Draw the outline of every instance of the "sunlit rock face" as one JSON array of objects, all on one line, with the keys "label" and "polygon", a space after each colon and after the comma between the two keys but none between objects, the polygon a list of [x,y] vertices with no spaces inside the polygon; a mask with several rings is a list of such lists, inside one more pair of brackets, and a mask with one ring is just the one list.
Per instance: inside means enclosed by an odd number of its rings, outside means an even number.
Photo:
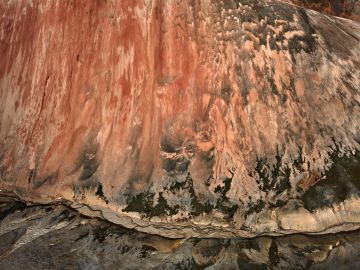
[{"label": "sunlit rock face", "polygon": [[360,1],[356,0],[282,0],[285,2],[292,3],[304,7],[335,16],[343,17],[357,21],[360,21]]},{"label": "sunlit rock face", "polygon": [[73,206],[90,215],[88,205],[103,217],[125,226],[172,237],[200,235],[252,235],[261,233],[322,232],[357,227],[360,221],[358,148],[360,136],[360,24],[355,21],[328,16],[279,1],[166,1],[154,0],[110,1],[22,1],[0,2],[0,103],[0,166],[1,188],[15,191],[24,198],[35,201],[49,201],[62,197],[73,202]]}]

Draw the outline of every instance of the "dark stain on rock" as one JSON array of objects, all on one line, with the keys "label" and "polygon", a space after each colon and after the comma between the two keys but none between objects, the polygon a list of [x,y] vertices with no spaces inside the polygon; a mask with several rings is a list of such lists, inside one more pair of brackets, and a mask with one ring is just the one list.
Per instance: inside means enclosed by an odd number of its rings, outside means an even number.
[{"label": "dark stain on rock", "polygon": [[157,251],[154,247],[147,245],[143,245],[141,248],[141,249],[138,255],[139,258],[145,258],[150,256],[153,252]]},{"label": "dark stain on rock", "polygon": [[181,157],[173,158],[163,158],[161,159],[162,163],[162,168],[167,171],[167,172],[176,174],[180,174],[186,171],[187,171],[188,167],[190,163],[190,160],[183,156],[179,156]]},{"label": "dark stain on rock", "polygon": [[287,164],[283,164],[283,160],[282,162],[283,155],[280,154],[277,147],[277,153],[275,157],[275,161],[276,161],[273,165],[269,165],[266,158],[257,158],[256,165],[254,171],[248,174],[253,177],[257,177],[257,183],[259,184],[259,188],[266,193],[270,192],[272,190],[279,194],[291,187],[290,182],[291,167]]},{"label": "dark stain on rock", "polygon": [[89,230],[88,232],[87,230],[85,233],[79,236],[74,240],[75,242],[80,241],[83,239],[86,239],[90,234]]},{"label": "dark stain on rock", "polygon": [[251,201],[250,201],[247,206],[245,213],[245,218],[250,215],[254,213],[259,213],[263,210],[266,205],[265,201],[262,199],[260,199],[255,202]]},{"label": "dark stain on rock", "polygon": [[249,260],[245,254],[241,254],[237,259],[237,263],[238,269],[247,270],[268,270],[269,268],[264,264],[258,264],[255,262],[249,262]]},{"label": "dark stain on rock", "polygon": [[[183,139],[181,139],[181,136],[171,139],[170,136],[163,136],[161,140],[160,147],[161,145],[161,151],[172,154],[176,154],[175,156],[169,157],[161,157],[161,167],[171,175],[175,175],[182,174],[187,171],[190,161],[186,156],[181,154],[181,147],[183,143]],[[188,153],[194,150],[190,148],[195,148],[191,145],[186,145],[185,148]]]},{"label": "dark stain on rock", "polygon": [[29,182],[35,190],[39,188],[45,184],[53,185],[56,181],[58,178],[58,173],[57,171],[52,174],[41,178],[37,177],[36,176],[36,171],[34,171],[32,178],[33,179]]},{"label": "dark stain on rock", "polygon": [[276,240],[273,239],[271,242],[271,244],[269,250],[269,255],[270,263],[272,266],[276,266],[280,263],[278,247],[276,243]]},{"label": "dark stain on rock", "polygon": [[195,262],[198,266],[202,268],[207,267],[211,265],[214,265],[219,259],[223,250],[225,250],[227,244],[227,240],[213,239],[201,239],[196,243],[192,249],[192,254]]},{"label": "dark stain on rock", "polygon": [[109,235],[109,231],[107,226],[100,226],[95,228],[94,227],[93,234],[93,240],[99,242],[99,243],[103,243],[108,235]]},{"label": "dark stain on rock", "polygon": [[223,186],[217,186],[214,191],[221,196],[217,200],[217,202],[214,208],[219,210],[224,214],[228,216],[228,218],[233,218],[234,214],[235,214],[239,207],[238,205],[231,202],[230,201],[226,195],[227,193],[230,189],[232,180],[234,175],[234,171],[233,170],[229,170],[231,176],[230,178],[226,178],[223,182]]},{"label": "dark stain on rock", "polygon": [[102,184],[100,183],[98,183],[98,186],[96,191],[95,194],[97,196],[106,202],[107,205],[108,203],[108,201],[106,197],[103,192]]},{"label": "dark stain on rock", "polygon": [[341,154],[339,150],[335,150],[330,156],[331,161],[332,159],[333,164],[329,170],[322,174],[323,179],[317,183],[304,193],[301,198],[304,202],[305,208],[312,211],[319,208],[326,207],[330,207],[345,200],[346,199],[352,196],[360,196],[360,155],[359,151],[354,154],[348,153],[348,155]]},{"label": "dark stain on rock", "polygon": [[161,141],[160,146],[161,146],[161,150],[168,153],[174,153],[178,150],[175,149],[180,146],[174,146],[174,144],[172,144],[166,136],[164,136]]},{"label": "dark stain on rock", "polygon": [[[299,17],[301,21],[301,25],[303,28],[305,34],[302,36],[297,35],[293,37],[289,40],[288,47],[289,50],[291,54],[292,58],[293,61],[296,62],[295,57],[295,55],[303,51],[309,54],[315,51],[316,51],[317,47],[316,39],[314,37],[315,31],[310,21],[306,11],[305,9],[299,9],[298,12]],[[304,44],[305,46],[302,45]]]},{"label": "dark stain on rock", "polygon": [[147,191],[148,192],[143,192],[136,195],[132,197],[128,197],[127,202],[127,207],[122,210],[125,212],[137,212],[142,214],[146,218],[150,219],[155,216],[161,216],[165,215],[170,216],[174,215],[178,213],[179,206],[172,206],[174,207],[169,206],[167,202],[160,191],[159,195],[158,200],[156,205],[154,205],[154,201],[155,193]]},{"label": "dark stain on rock", "polygon": [[[175,194],[181,190],[188,192],[191,199],[191,210],[190,214],[193,216],[198,216],[204,213],[209,213],[214,210],[218,210],[227,216],[227,218],[232,218],[237,210],[239,205],[233,203],[226,197],[226,193],[229,191],[231,183],[231,178],[224,180],[224,186],[222,187],[218,186],[215,191],[220,196],[217,200],[216,204],[211,203],[209,200],[203,203],[200,202],[195,192],[192,178],[189,172],[184,182],[174,182],[171,186],[163,188]],[[154,201],[155,196],[155,192],[145,191],[147,192],[142,192],[134,196],[128,196],[127,203],[127,207],[122,211],[129,212],[136,212],[141,213],[143,217],[151,219],[151,217],[158,216],[172,216],[177,214],[181,206],[177,205],[171,207],[163,196],[162,192],[159,193],[157,202]]]},{"label": "dark stain on rock", "polygon": [[209,200],[203,203],[199,202],[199,200],[194,189],[193,181],[191,176],[189,172],[185,182],[177,182],[170,187],[170,190],[175,193],[181,189],[186,190],[189,192],[191,199],[191,204],[192,208],[191,215],[197,216],[203,213],[209,213],[213,211],[213,210],[217,210],[221,212],[227,216],[227,218],[232,218],[237,210],[238,209],[238,205],[231,202],[226,196],[226,194],[230,189],[232,178],[227,178],[223,181],[224,186],[217,186],[214,191],[221,196],[217,200],[216,205],[212,204]]},{"label": "dark stain on rock", "polygon": [[28,183],[32,183],[31,182],[34,176],[35,171],[36,170],[32,169],[29,171],[28,182]]},{"label": "dark stain on rock", "polygon": [[80,180],[86,180],[93,176],[93,175],[96,171],[99,165],[99,163],[96,159],[95,157],[90,157],[89,154],[85,154],[83,160],[83,170],[80,177]]},{"label": "dark stain on rock", "polygon": [[270,84],[272,94],[279,95],[279,92],[276,86],[274,79],[271,77],[269,77],[268,80]]},{"label": "dark stain on rock", "polygon": [[22,236],[26,234],[27,230],[27,228],[23,227],[18,227],[20,228],[16,228],[0,236],[0,257],[6,254],[6,253],[9,249],[9,246],[13,246]]},{"label": "dark stain on rock", "polygon": [[54,216],[51,217],[49,221],[50,224],[59,223],[65,221],[70,221],[74,219],[76,215],[74,212],[67,208],[64,208],[58,215]]},{"label": "dark stain on rock", "polygon": [[229,103],[231,98],[232,92],[231,87],[230,89],[230,85],[226,84],[221,90],[221,97],[228,105]]}]

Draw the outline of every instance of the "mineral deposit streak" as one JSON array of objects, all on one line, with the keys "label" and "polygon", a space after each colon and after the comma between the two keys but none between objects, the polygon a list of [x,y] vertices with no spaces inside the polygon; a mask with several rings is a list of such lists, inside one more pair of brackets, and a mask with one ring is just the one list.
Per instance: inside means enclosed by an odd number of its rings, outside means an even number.
[{"label": "mineral deposit streak", "polygon": [[359,7],[357,1],[329,1],[329,5],[314,5],[314,1],[240,0],[218,1],[133,0],[125,1],[63,1],[20,0],[0,1],[0,189],[13,191],[24,200],[41,203],[65,200],[84,214],[103,218],[130,228],[174,238],[198,236],[216,237],[270,235],[280,235],[299,232],[317,234],[358,228],[360,224],[359,178],[360,106],[360,40]]}]

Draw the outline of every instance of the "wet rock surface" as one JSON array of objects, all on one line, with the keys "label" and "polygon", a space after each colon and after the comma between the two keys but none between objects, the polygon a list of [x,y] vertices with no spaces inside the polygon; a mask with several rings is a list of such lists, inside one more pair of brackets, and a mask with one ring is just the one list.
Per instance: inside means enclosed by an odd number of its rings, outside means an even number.
[{"label": "wet rock surface", "polygon": [[27,205],[11,193],[1,192],[0,200],[0,269],[14,270],[27,269],[165,269],[320,269],[358,269],[360,265],[360,231],[318,236],[308,236],[299,234],[283,237],[261,237],[250,239],[233,238],[225,239],[201,239],[197,238],[183,239],[170,239],[123,228],[100,219],[86,217],[62,203],[43,205]]}]

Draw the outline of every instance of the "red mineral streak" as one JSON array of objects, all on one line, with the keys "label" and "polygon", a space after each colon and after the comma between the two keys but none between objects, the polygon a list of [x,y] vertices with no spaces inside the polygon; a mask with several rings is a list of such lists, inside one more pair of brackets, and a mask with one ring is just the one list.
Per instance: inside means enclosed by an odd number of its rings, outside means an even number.
[{"label": "red mineral streak", "polygon": [[[352,150],[357,149],[360,130],[360,72],[360,25],[353,21],[329,17],[275,1],[243,1],[237,6],[234,1],[164,1],[159,0],[91,1],[32,1],[20,0],[0,2],[0,180],[3,187],[14,189],[21,193],[41,197],[68,196],[74,190],[93,190],[101,182],[104,194],[110,202],[123,206],[127,192],[136,193],[151,189],[161,193],[169,183],[184,180],[189,172],[193,178],[195,192],[206,198],[217,197],[214,191],[227,178],[232,177],[231,188],[227,195],[233,203],[247,204],[251,198],[269,200],[257,183],[258,176],[253,174],[257,157],[264,157],[272,165],[278,150],[283,156],[282,164],[291,164],[298,154],[298,147],[302,146],[305,167],[310,166],[316,176],[326,168],[326,160],[334,138]],[[290,180],[294,190],[300,175],[297,170],[292,170]],[[318,179],[311,176],[299,184],[305,188]],[[285,13],[276,10],[279,4],[290,10]],[[274,11],[267,10],[268,5],[273,5]]]}]

